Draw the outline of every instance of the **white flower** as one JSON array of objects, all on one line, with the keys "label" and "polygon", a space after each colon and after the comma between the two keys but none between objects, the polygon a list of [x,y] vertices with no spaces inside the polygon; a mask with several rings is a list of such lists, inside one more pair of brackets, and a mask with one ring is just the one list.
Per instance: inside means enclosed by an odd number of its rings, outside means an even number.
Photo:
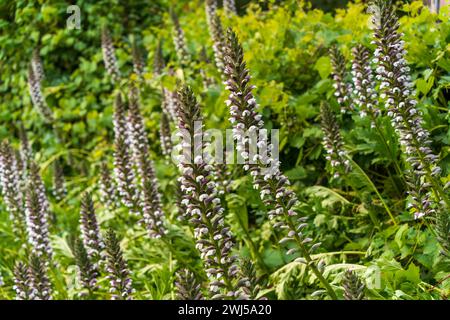
[{"label": "white flower", "polygon": [[196,156],[194,160],[194,163],[197,164],[201,164],[203,160],[202,157],[203,156],[198,155],[200,156]]}]

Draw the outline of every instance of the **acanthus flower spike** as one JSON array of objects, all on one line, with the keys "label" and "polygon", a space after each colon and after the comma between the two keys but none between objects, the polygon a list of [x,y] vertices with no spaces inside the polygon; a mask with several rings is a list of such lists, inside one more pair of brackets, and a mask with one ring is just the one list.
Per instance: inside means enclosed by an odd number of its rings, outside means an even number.
[{"label": "acanthus flower spike", "polygon": [[363,300],[364,298],[364,294],[365,286],[364,284],[356,273],[355,271],[349,269],[345,271],[343,280],[344,296],[345,300]]},{"label": "acanthus flower spike", "polygon": [[182,300],[202,300],[204,299],[203,295],[201,291],[201,283],[199,283],[195,276],[195,274],[187,269],[183,269],[176,272],[176,276],[175,285],[177,293],[177,299]]},{"label": "acanthus flower spike", "polygon": [[[162,86],[162,105],[161,103],[162,112],[166,114],[170,121],[177,122],[176,107],[176,92],[168,89]],[[155,51],[154,60],[154,74],[157,76],[161,76],[163,72],[165,67],[165,63],[162,48],[162,40],[159,40],[157,47]]]},{"label": "acanthus flower spike", "polygon": [[97,279],[99,275],[98,266],[89,256],[84,245],[82,240],[76,238],[74,241],[72,250],[78,270],[77,270],[79,280],[82,286],[88,292],[81,292],[79,296],[90,296],[94,291],[98,289]]},{"label": "acanthus flower spike", "polygon": [[442,248],[441,253],[448,258],[450,258],[450,216],[447,212],[443,212],[434,218],[434,226],[436,233],[437,239],[439,242]]},{"label": "acanthus flower spike", "polygon": [[53,163],[53,194],[58,201],[62,200],[67,193],[67,191],[65,183],[65,179],[63,169],[59,161],[55,160]]},{"label": "acanthus flower spike", "polygon": [[227,194],[230,192],[230,188],[231,178],[230,180],[231,173],[229,168],[226,163],[216,163],[213,165],[215,174],[213,180],[216,182],[217,186],[218,194],[222,196]]},{"label": "acanthus flower spike", "polygon": [[387,112],[399,137],[400,143],[406,153],[406,161],[410,167],[410,175],[409,180],[416,180],[409,185],[417,188],[411,191],[416,195],[426,195],[415,202],[415,210],[414,214],[416,218],[436,213],[436,206],[431,195],[433,191],[435,200],[448,208],[442,211],[447,212],[450,202],[439,180],[441,169],[437,163],[439,157],[433,153],[431,148],[430,133],[424,127],[424,123],[420,112],[417,107],[417,102],[414,98],[413,84],[411,80],[410,69],[405,58],[406,52],[402,38],[402,34],[398,32],[399,25],[392,1],[374,0],[371,8],[374,40],[371,42],[376,45],[373,62],[377,65],[376,71],[382,92],[380,96],[384,101]]},{"label": "acanthus flower spike", "polygon": [[117,188],[115,181],[111,178],[111,172],[106,161],[102,161],[100,168],[100,182],[99,180],[100,197],[101,203],[105,204],[109,209],[113,209],[117,207],[119,203]]},{"label": "acanthus flower spike", "polygon": [[20,150],[20,156],[23,162],[22,169],[24,174],[29,166],[29,162],[33,159],[33,153],[31,145],[28,138],[27,133],[24,126],[22,122],[19,125]]},{"label": "acanthus flower spike", "polygon": [[49,267],[52,259],[53,253],[50,240],[49,225],[49,219],[50,215],[48,201],[47,197],[45,193],[44,187],[39,174],[37,165],[32,163],[31,173],[30,175],[26,192],[26,203],[25,208],[28,243],[29,243],[32,254],[36,256],[44,265],[45,267]]},{"label": "acanthus flower spike", "polygon": [[15,264],[13,272],[14,278],[14,284],[13,288],[16,293],[16,300],[30,300],[31,291],[30,286],[29,269],[27,265],[19,261]]},{"label": "acanthus flower spike", "polygon": [[192,91],[189,87],[183,86],[179,91],[180,102],[178,106],[178,121],[180,133],[188,141],[183,141],[183,154],[178,165],[183,175],[179,179],[184,196],[182,202],[186,209],[186,215],[190,218],[190,222],[194,228],[194,234],[196,241],[196,247],[200,252],[207,274],[210,292],[213,298],[237,297],[241,294],[238,284],[237,286],[239,269],[236,263],[236,258],[231,252],[234,246],[234,240],[229,227],[225,225],[223,214],[224,210],[218,197],[217,187],[211,176],[212,166],[206,162],[204,154],[205,146],[202,137],[202,118],[200,108]]},{"label": "acanthus flower spike", "polygon": [[154,55],[153,60],[153,72],[156,76],[160,76],[163,72],[165,67],[165,63],[163,51],[162,49],[163,41],[162,39],[159,39],[157,45]]},{"label": "acanthus flower spike", "polygon": [[126,119],[126,114],[120,93],[115,98],[113,119],[114,133],[114,144],[115,148],[114,155],[114,175],[117,186],[118,193],[121,201],[130,211],[131,213],[136,214],[139,212],[139,192],[135,174],[132,165],[131,145],[128,133]]},{"label": "acanthus flower spike", "polygon": [[346,60],[336,45],[333,45],[329,51],[333,69],[332,77],[334,82],[333,85],[335,92],[334,94],[341,108],[341,113],[346,113],[353,109],[351,102],[351,93],[352,91],[351,84],[347,83],[347,75]]},{"label": "acanthus flower spike", "polygon": [[119,81],[121,76],[120,73],[113,43],[109,30],[105,27],[102,28],[101,43],[102,51],[103,55],[103,59],[107,72],[110,76],[114,83],[115,82]]},{"label": "acanthus flower spike", "polygon": [[224,65],[224,56],[225,38],[223,29],[221,21],[216,11],[217,9],[217,5],[216,0],[206,0],[206,13],[209,31],[213,44],[214,57],[216,66],[223,77]]},{"label": "acanthus flower spike", "polygon": [[235,0],[224,0],[223,2],[223,6],[225,11],[227,15],[232,16],[230,15],[235,15],[237,14],[236,3],[235,5]]},{"label": "acanthus flower spike", "polygon": [[371,65],[370,64],[370,53],[368,49],[362,45],[358,45],[352,49],[353,58],[352,65],[353,85],[354,89],[353,91],[355,98],[355,104],[358,108],[361,117],[369,116],[373,124],[371,125],[373,126],[376,119],[381,113],[378,104],[378,95],[375,89],[375,83]]},{"label": "acanthus flower spike", "polygon": [[172,146],[170,122],[167,115],[163,112],[161,115],[160,130],[160,140],[162,152],[163,156],[170,157],[172,150],[173,146]]},{"label": "acanthus flower spike", "polygon": [[205,3],[205,9],[206,17],[208,25],[211,23],[211,19],[215,16],[218,8],[218,5],[217,0],[206,0]]},{"label": "acanthus flower spike", "polygon": [[[256,275],[256,271],[254,263],[248,259],[240,259],[241,278],[240,282],[241,282],[245,298],[249,300],[253,300],[257,299],[261,288],[260,289],[259,280]],[[265,296],[258,299],[261,300],[266,300]]]},{"label": "acanthus flower spike", "polygon": [[[199,71],[203,83],[203,87],[205,91],[209,89],[209,87],[210,87],[216,83],[214,78],[209,76],[205,70],[204,68],[200,68]],[[200,62],[204,63],[206,65],[210,64],[210,60],[206,51],[206,47],[202,47],[201,51],[200,52]]]},{"label": "acanthus flower spike", "polygon": [[44,213],[48,221],[50,221],[54,218],[50,210],[50,203],[47,196],[46,188],[40,174],[40,169],[36,162],[31,162],[29,166],[28,182],[29,186],[30,184],[34,187],[39,199],[39,204],[40,202],[42,212]]},{"label": "acanthus flower spike", "polygon": [[351,170],[351,166],[350,162],[347,158],[347,153],[344,147],[344,143],[340,133],[340,129],[336,118],[330,107],[326,102],[322,102],[320,109],[321,121],[321,127],[324,135],[323,140],[323,146],[327,153],[326,158],[330,164],[332,176],[335,178],[347,173]]},{"label": "acanthus flower spike", "polygon": [[132,53],[133,67],[133,71],[138,77],[142,79],[144,75],[145,71],[145,61],[142,52],[138,46],[136,39],[133,36],[132,45]]},{"label": "acanthus flower spike", "polygon": [[176,91],[171,91],[163,87],[162,92],[163,99],[162,104],[162,109],[163,113],[165,113],[172,122],[176,123],[177,121],[177,114],[176,112],[178,100],[178,96]]},{"label": "acanthus flower spike", "polygon": [[372,69],[371,56],[371,52],[364,46],[359,44],[352,49],[353,59],[352,63],[353,99],[355,108],[358,109],[361,118],[368,116],[371,124],[371,128],[375,129],[389,157],[393,164],[397,174],[401,177],[405,176],[402,170],[397,162],[397,155],[390,145],[389,145],[381,127],[384,124],[378,122],[381,115],[381,110],[379,104],[379,95],[376,89],[376,83]]},{"label": "acanthus flower spike", "polygon": [[108,274],[107,278],[109,279],[110,291],[112,300],[131,300],[134,290],[132,287],[132,280],[130,277],[130,272],[126,261],[123,256],[122,249],[120,248],[120,244],[115,232],[111,229],[109,229],[105,237],[106,245],[106,255],[107,263],[106,270]]},{"label": "acanthus flower spike", "polygon": [[191,56],[187,47],[186,42],[185,35],[183,30],[180,24],[179,19],[173,8],[170,9],[170,15],[172,20],[173,28],[173,40],[177,56],[181,65],[185,66],[189,64],[191,60]]},{"label": "acanthus flower spike", "polygon": [[236,35],[232,30],[228,28],[225,55],[226,88],[230,93],[229,98],[226,102],[230,109],[230,121],[233,125],[233,135],[237,143],[237,149],[244,161],[244,170],[249,171],[254,180],[255,188],[260,190],[261,199],[269,209],[268,216],[277,228],[287,232],[287,236],[281,240],[280,244],[290,241],[296,242],[296,247],[288,252],[293,253],[298,252],[302,254],[308,266],[326,289],[331,298],[336,299],[337,297],[333,289],[316,265],[311,255],[312,251],[319,245],[313,243],[311,238],[305,236],[302,229],[307,226],[303,217],[299,217],[294,207],[298,202],[297,196],[288,187],[290,183],[287,177],[283,175],[279,168],[280,163],[277,158],[272,152],[275,148],[272,143],[268,144],[264,139],[258,139],[255,144],[260,148],[270,150],[269,155],[258,155],[262,158],[248,159],[251,149],[250,140],[246,133],[256,133],[256,137],[260,136],[264,123],[261,116],[257,111],[257,104],[252,91],[255,87],[249,83],[251,78],[244,59],[243,50]]},{"label": "acanthus flower spike", "polygon": [[37,76],[34,72],[32,65],[28,69],[28,82],[29,90],[31,98],[33,104],[42,116],[46,123],[53,123],[54,119],[53,112],[47,104],[44,96],[42,92],[41,83]]},{"label": "acanthus flower spike", "polygon": [[142,180],[146,175],[153,179],[155,175],[153,164],[149,159],[150,156],[149,151],[147,134],[145,129],[144,120],[141,114],[139,97],[140,93],[136,86],[131,86],[128,95],[128,108],[127,127],[127,131],[134,161],[138,169],[138,175]]},{"label": "acanthus flower spike", "polygon": [[102,251],[105,247],[101,234],[94,207],[94,203],[90,193],[87,192],[83,194],[81,201],[80,219],[79,221],[80,225],[81,237],[84,246],[90,259],[96,263],[100,260]]},{"label": "acanthus flower spike", "polygon": [[29,266],[29,273],[30,293],[29,300],[52,300],[52,288],[50,280],[48,274],[48,267],[45,261],[43,261],[41,257],[33,253],[30,257]]},{"label": "acanthus flower spike", "polygon": [[18,171],[16,158],[13,149],[7,141],[3,141],[0,147],[0,184],[3,197],[7,209],[14,229],[19,235],[24,235],[25,215],[23,203],[23,195],[21,191],[20,180],[20,172]]},{"label": "acanthus flower spike", "polygon": [[153,162],[150,155],[148,144],[147,136],[142,116],[140,112],[139,90],[135,86],[131,86],[129,93],[129,108],[128,127],[130,139],[134,157],[134,161],[137,167],[141,185],[142,193],[140,204],[145,225],[149,232],[150,236],[158,238],[164,235],[166,231],[164,224],[164,214],[161,202],[161,195],[159,191],[159,184],[156,175]]},{"label": "acanthus flower spike", "polygon": [[36,80],[40,82],[45,79],[45,76],[43,64],[40,55],[40,50],[41,49],[37,48],[33,51],[31,62],[31,67],[33,68],[33,72],[36,78]]}]

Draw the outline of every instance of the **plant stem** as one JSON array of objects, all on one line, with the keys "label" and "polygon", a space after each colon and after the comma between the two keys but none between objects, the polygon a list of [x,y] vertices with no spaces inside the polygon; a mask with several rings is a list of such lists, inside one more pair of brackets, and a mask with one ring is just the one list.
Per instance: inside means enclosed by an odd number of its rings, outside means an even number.
[{"label": "plant stem", "polygon": [[238,214],[236,212],[235,214],[239,222],[239,224],[241,228],[244,233],[244,241],[246,241],[254,258],[257,260],[260,267],[265,274],[269,272],[269,270],[267,266],[261,256],[247,229],[245,228],[243,223]]},{"label": "plant stem", "polygon": [[[303,243],[301,239],[296,232],[294,237],[297,244],[302,253],[303,258],[307,261],[307,265],[313,272],[325,288],[329,295],[332,299],[337,300],[337,296],[334,290],[326,279],[316,266],[307,249]],[[289,227],[295,230],[294,224],[290,216],[289,217],[285,211],[285,216]]]},{"label": "plant stem", "polygon": [[394,165],[395,170],[400,177],[401,177],[403,182],[405,181],[404,176],[404,174],[400,167],[396,158],[388,144],[386,139],[381,129],[376,121],[377,119],[373,116],[372,120],[378,133],[389,156]]},{"label": "plant stem", "polygon": [[383,198],[374,184],[364,171],[360,168],[358,164],[354,161],[347,155],[346,154],[346,158],[351,162],[353,167],[357,169],[365,178],[366,180],[375,192],[382,203],[391,220],[394,224],[394,225],[398,225],[391,211],[387,205]]}]

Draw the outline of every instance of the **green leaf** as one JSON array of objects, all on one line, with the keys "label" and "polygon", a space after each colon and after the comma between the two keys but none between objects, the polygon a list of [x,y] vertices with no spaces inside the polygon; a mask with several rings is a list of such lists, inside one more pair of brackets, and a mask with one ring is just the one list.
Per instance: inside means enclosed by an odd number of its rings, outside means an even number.
[{"label": "green leaf", "polygon": [[317,61],[315,65],[315,70],[317,70],[318,71],[321,78],[324,79],[328,78],[331,73],[332,69],[330,58],[327,56],[321,56]]},{"label": "green leaf", "polygon": [[57,15],[57,8],[48,5],[44,5],[43,7],[42,5],[41,11],[43,19],[44,22],[47,23],[51,22],[53,19],[53,21],[57,20],[55,19]]},{"label": "green leaf", "polygon": [[315,197],[323,199],[321,203],[323,207],[331,207],[335,205],[336,203],[340,203],[341,205],[345,205],[350,204],[350,202],[335,191],[326,187],[322,186],[315,186],[304,189],[305,194],[310,197]]}]

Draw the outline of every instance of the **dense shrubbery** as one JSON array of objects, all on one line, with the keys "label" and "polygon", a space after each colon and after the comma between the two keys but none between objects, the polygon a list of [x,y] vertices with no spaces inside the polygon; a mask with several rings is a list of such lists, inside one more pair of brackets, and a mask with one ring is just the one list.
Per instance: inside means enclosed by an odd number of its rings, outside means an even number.
[{"label": "dense shrubbery", "polygon": [[[121,298],[148,299],[202,298],[297,299],[446,299],[450,291],[450,219],[448,213],[449,152],[450,26],[448,9],[433,15],[419,1],[398,5],[396,10],[385,1],[376,0],[371,12],[359,0],[333,13],[325,13],[300,0],[238,3],[238,16],[229,0],[217,9],[215,0],[159,2],[81,1],[81,30],[66,29],[66,1],[14,2],[0,5],[1,46],[0,165],[2,200],[0,204],[0,297],[7,299],[98,299]],[[243,165],[209,165],[202,159],[177,167],[170,159],[171,133],[182,128],[193,139],[198,133],[192,122],[203,118],[204,128],[234,128],[238,149],[245,160],[247,143],[239,130],[280,129],[280,166],[262,176],[262,159]]]}]

